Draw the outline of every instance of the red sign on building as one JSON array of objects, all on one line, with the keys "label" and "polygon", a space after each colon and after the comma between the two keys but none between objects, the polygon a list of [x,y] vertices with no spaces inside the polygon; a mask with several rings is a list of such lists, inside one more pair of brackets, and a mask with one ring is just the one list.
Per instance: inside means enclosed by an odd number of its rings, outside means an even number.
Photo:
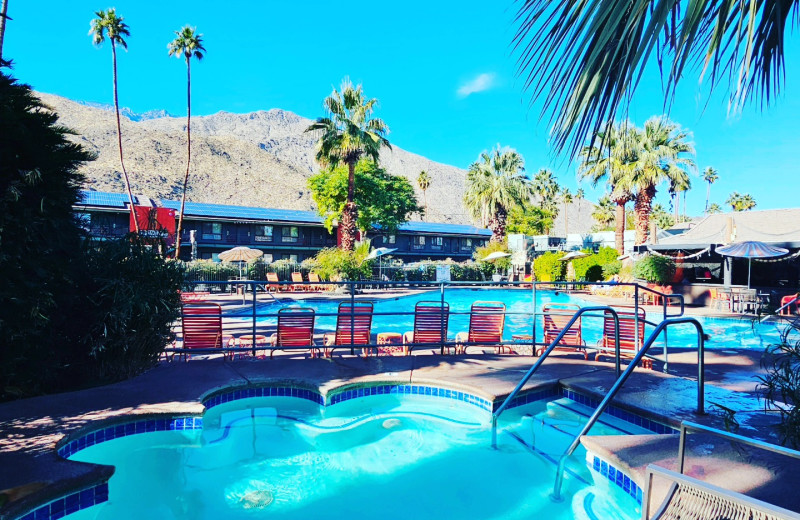
[{"label": "red sign on building", "polygon": [[[174,245],[175,241],[176,227],[176,211],[168,208],[147,207],[141,206],[134,206],[134,211],[136,215],[136,220],[138,224],[140,237],[147,239],[162,240],[169,246]],[[130,221],[130,231],[135,233],[135,227],[133,219],[133,214],[131,214]]]}]

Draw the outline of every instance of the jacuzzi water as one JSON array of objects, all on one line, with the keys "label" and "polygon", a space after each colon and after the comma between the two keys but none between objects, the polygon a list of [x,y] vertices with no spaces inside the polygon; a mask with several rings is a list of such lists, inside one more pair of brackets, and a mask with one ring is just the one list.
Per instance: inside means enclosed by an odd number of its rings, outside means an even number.
[{"label": "jacuzzi water", "polygon": [[[144,433],[101,443],[77,452],[70,459],[116,466],[116,471],[109,483],[109,501],[69,515],[70,520],[99,519],[220,519],[225,518],[316,519],[333,518],[418,519],[633,519],[639,517],[637,500],[587,467],[582,447],[570,459],[561,503],[550,500],[557,460],[591,410],[570,400],[540,401],[508,410],[500,419],[497,450],[491,447],[487,412],[471,405],[442,398],[412,395],[381,395],[354,399],[323,408],[307,400],[283,397],[246,399],[213,407],[203,416],[203,430]],[[651,432],[611,417],[602,419],[592,430],[591,435]]]},{"label": "jacuzzi water", "polygon": [[[448,336],[452,338],[458,332],[468,330],[470,306],[477,300],[487,300],[500,301],[506,304],[507,314],[503,340],[511,341],[514,334],[531,334],[532,294],[530,290],[518,289],[486,289],[448,288],[445,292],[445,300],[449,305],[451,314],[448,329]],[[709,336],[705,346],[710,349],[739,348],[762,350],[769,345],[779,343],[782,326],[773,322],[760,323],[751,319],[717,318],[699,316],[698,319]],[[428,291],[411,295],[394,298],[373,300],[374,306],[373,332],[405,332],[413,329],[413,313],[415,304],[420,301],[440,301],[441,296],[438,291]],[[318,332],[335,330],[337,309],[340,301],[323,299],[304,300],[300,302],[285,297],[277,301],[268,299],[257,309],[259,325],[275,326],[277,319],[275,315],[281,307],[303,307],[312,308],[317,312],[316,327]],[[668,344],[670,348],[697,348],[696,330],[690,323],[671,326],[668,331]],[[547,303],[572,303],[584,307],[598,305],[581,299],[580,296],[557,291],[537,291],[536,308],[539,313]],[[582,320],[583,337],[588,346],[594,345],[602,338],[603,318],[586,315]],[[243,317],[243,323],[250,323],[251,309],[243,309],[229,315]],[[537,342],[543,341],[542,317],[538,317]],[[663,317],[663,312],[646,316],[651,322],[659,323]],[[647,336],[654,327],[646,325]],[[677,308],[670,308],[670,314],[678,313]],[[663,345],[663,337],[655,345]],[[376,313],[388,313],[391,315],[380,315]],[[331,314],[324,317],[318,314]]]}]

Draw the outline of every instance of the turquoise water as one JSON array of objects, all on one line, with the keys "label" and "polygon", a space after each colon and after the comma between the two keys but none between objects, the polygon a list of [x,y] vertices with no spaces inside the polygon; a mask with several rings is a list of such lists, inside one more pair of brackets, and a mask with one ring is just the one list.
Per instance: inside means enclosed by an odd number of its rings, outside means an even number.
[{"label": "turquoise water", "polygon": [[[550,500],[556,460],[581,426],[589,410],[569,400],[541,401],[510,410],[500,420],[497,449],[491,448],[487,412],[469,405],[435,397],[382,395],[355,399],[323,408],[305,400],[289,398],[260,398],[243,400],[214,407],[204,415],[204,430],[143,433],[102,443],[76,453],[73,460],[115,465],[116,471],[109,484],[109,501],[71,515],[69,519],[172,519],[267,518],[275,519],[372,518],[390,520],[461,518],[466,519],[586,519],[631,520],[639,516],[635,500],[586,467],[584,452],[576,452],[571,459],[561,504]],[[646,433],[641,428],[609,418],[607,423],[598,423],[590,434]]]},{"label": "turquoise water", "polygon": [[[513,334],[531,334],[532,295],[530,290],[510,289],[456,289],[448,288],[445,292],[445,300],[450,306],[451,315],[447,334],[451,339],[459,332],[468,330],[470,307],[475,300],[492,300],[504,302],[509,313],[528,313],[507,315],[504,340],[511,341]],[[773,323],[759,323],[744,319],[697,317],[710,337],[705,346],[710,349],[743,348],[762,350],[769,345],[779,341],[780,329]],[[413,316],[396,314],[402,312],[413,313],[415,304],[420,301],[440,301],[441,296],[438,290],[395,298],[373,300],[376,313],[391,313],[385,316],[375,315],[373,322],[373,332],[405,332],[413,329]],[[330,300],[306,300],[302,302],[287,299],[259,307],[258,312],[262,314],[274,314],[282,307],[310,307],[318,313],[336,314],[340,301]],[[692,325],[676,325],[668,329],[668,347],[696,348],[696,332]],[[537,291],[536,309],[539,313],[546,303],[573,303],[583,306],[596,305],[569,294],[552,291]],[[595,345],[602,337],[602,318],[585,316],[582,321],[582,333],[587,345]],[[318,316],[316,322],[317,332],[335,330],[336,316]],[[276,326],[275,316],[263,316],[257,319],[258,324]],[[542,318],[538,317],[537,327],[537,341],[542,341]],[[648,315],[648,320],[658,323],[663,315]],[[248,316],[251,311],[243,310],[241,316]],[[653,327],[647,326],[649,332]],[[460,312],[465,314],[451,314]]]}]

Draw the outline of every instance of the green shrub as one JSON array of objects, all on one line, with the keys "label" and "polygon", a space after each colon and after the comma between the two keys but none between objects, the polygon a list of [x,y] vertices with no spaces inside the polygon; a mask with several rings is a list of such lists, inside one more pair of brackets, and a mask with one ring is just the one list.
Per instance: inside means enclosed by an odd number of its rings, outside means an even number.
[{"label": "green shrub", "polygon": [[606,264],[602,266],[602,271],[603,279],[607,280],[611,278],[616,275],[620,274],[622,267],[622,262],[617,260]]},{"label": "green shrub", "polygon": [[499,258],[488,262],[483,261],[482,259],[493,253],[497,252],[510,253],[508,248],[507,241],[499,242],[490,241],[486,246],[476,248],[473,257],[477,263],[485,265],[481,268],[485,274],[488,270],[489,275],[495,272],[499,272],[507,270],[511,265],[511,256]]},{"label": "green shrub", "polygon": [[651,283],[659,283],[663,284],[672,282],[675,271],[675,264],[673,260],[664,257],[653,255],[648,255],[635,263],[633,270],[633,274],[635,278],[644,280]]},{"label": "green shrub", "polygon": [[[611,264],[618,264],[617,258],[618,254],[614,248],[608,247],[602,247],[597,253],[593,253],[586,257],[577,259],[572,261],[575,271],[576,280],[599,281],[617,274],[618,270],[610,275],[606,275],[605,266]],[[591,253],[588,249],[583,251],[587,253]]]},{"label": "green shrub", "polygon": [[781,332],[780,343],[771,345],[767,347],[762,357],[761,364],[766,373],[758,377],[759,381],[758,392],[765,401],[767,410],[776,410],[780,413],[781,421],[777,428],[778,433],[782,443],[794,449],[800,448],[800,392],[800,328],[796,322],[792,322]]},{"label": "green shrub", "polygon": [[566,272],[566,264],[559,259],[564,255],[554,252],[548,252],[535,258],[533,268],[537,281],[564,281]]},{"label": "green shrub", "polygon": [[346,251],[336,248],[326,248],[319,251],[312,261],[307,263],[323,280],[330,281],[357,281],[366,278],[371,278],[372,272],[372,260],[365,260],[369,252],[369,243],[363,243],[356,247],[355,251]]}]

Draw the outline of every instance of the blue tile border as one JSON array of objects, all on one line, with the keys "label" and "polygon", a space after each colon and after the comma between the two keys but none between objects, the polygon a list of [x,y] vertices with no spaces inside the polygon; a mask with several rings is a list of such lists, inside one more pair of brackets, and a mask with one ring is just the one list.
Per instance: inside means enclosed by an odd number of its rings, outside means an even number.
[{"label": "blue tile border", "polygon": [[[537,401],[561,396],[559,388],[555,385],[546,389],[522,392],[512,399],[506,409],[509,409],[525,405]],[[492,411],[496,411],[502,404],[504,400],[495,401],[494,403]]]},{"label": "blue tile border", "polygon": [[302,388],[287,386],[264,386],[260,387],[243,388],[235,390],[223,392],[204,399],[202,403],[207,410],[225,403],[247,398],[268,397],[293,397],[308,400],[322,406],[325,406],[325,398],[318,392]]},{"label": "blue tile border", "polygon": [[587,465],[591,459],[590,468],[597,472],[607,480],[621,489],[627,494],[633,498],[641,505],[643,496],[642,490],[634,481],[631,477],[611,464],[590,452],[587,452]]},{"label": "blue tile border", "polygon": [[[658,434],[679,434],[679,430],[672,427],[627,411],[614,405],[609,405],[604,412],[604,413],[628,423],[644,428]],[[595,409],[599,406],[600,401],[569,389],[561,386],[561,390],[560,395],[576,402]]]},{"label": "blue tile border", "polygon": [[57,520],[65,516],[104,502],[108,501],[108,482],[99,485],[81,490],[52,501],[18,518],[18,520]]},{"label": "blue tile border", "polygon": [[326,405],[332,405],[353,399],[377,395],[393,394],[398,395],[422,395],[455,400],[477,407],[491,413],[493,403],[486,399],[479,396],[458,390],[424,385],[402,384],[380,384],[378,385],[359,387],[341,391],[328,395]]}]

